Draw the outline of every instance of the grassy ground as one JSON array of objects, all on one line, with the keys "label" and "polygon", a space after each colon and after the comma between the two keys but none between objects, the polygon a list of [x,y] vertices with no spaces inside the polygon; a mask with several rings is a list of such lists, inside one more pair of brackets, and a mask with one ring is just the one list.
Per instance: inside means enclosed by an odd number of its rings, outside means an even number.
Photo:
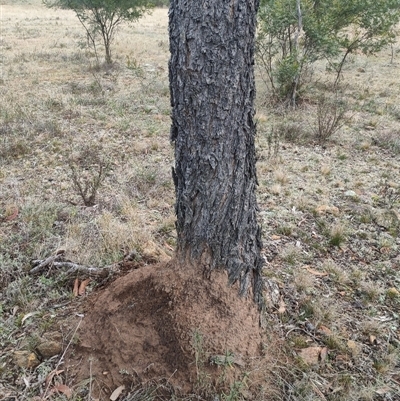
[{"label": "grassy ground", "polygon": [[[159,9],[133,26],[121,28],[114,47],[115,65],[113,69],[96,68],[94,58],[86,46],[85,37],[72,12],[46,10],[39,3],[18,5],[0,5],[1,22],[0,55],[0,270],[0,399],[30,400],[42,393],[45,380],[58,363],[58,358],[45,359],[36,368],[21,368],[15,362],[15,352],[35,352],[40,338],[51,330],[61,331],[66,346],[75,326],[65,324],[65,317],[80,311],[73,296],[71,279],[53,272],[34,277],[28,274],[33,259],[41,259],[64,250],[67,258],[78,263],[102,266],[119,260],[133,249],[139,257],[160,260],[172,254],[175,243],[173,203],[174,194],[170,171],[174,153],[169,142],[170,109],[167,69],[168,56],[167,9]],[[329,117],[333,108],[317,100],[323,95],[330,100],[332,96],[324,82],[333,78],[325,75],[323,66],[316,70],[315,85],[308,87],[306,101],[295,111],[283,111],[269,106],[267,92],[259,77],[257,108],[258,132],[257,142],[259,185],[258,195],[266,261],[265,276],[278,282],[281,294],[278,308],[267,315],[267,323],[282,339],[280,359],[265,370],[276,378],[280,392],[263,399],[293,400],[400,400],[400,334],[399,321],[400,299],[400,105],[400,53],[397,45],[392,61],[389,48],[374,58],[356,57],[345,71],[339,95],[347,102],[344,126],[324,142],[317,128],[317,115]],[[90,184],[101,174],[103,179],[97,189],[93,206],[85,206],[91,194]],[[239,391],[224,399],[251,399],[250,395]],[[87,195],[79,194],[78,184],[90,187]],[[252,398],[259,399],[265,397],[261,391]]]}]

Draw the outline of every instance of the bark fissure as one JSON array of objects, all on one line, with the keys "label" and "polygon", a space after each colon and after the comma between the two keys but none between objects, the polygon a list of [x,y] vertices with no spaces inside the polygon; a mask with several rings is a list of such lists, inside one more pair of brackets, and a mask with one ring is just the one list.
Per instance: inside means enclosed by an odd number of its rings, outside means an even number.
[{"label": "bark fissure", "polygon": [[261,283],[260,272],[262,267],[260,230],[256,216],[257,208],[255,192],[257,183],[255,163],[256,163],[254,140],[256,129],[253,119],[255,90],[254,77],[254,41],[258,0],[171,0],[169,25],[171,58],[169,66],[172,114],[171,138],[175,146],[175,166],[173,173],[176,192],[176,203],[178,246],[178,257],[190,263],[204,263],[206,269],[227,268],[230,283],[240,281],[241,293],[245,293],[253,280],[255,298],[259,296]]}]

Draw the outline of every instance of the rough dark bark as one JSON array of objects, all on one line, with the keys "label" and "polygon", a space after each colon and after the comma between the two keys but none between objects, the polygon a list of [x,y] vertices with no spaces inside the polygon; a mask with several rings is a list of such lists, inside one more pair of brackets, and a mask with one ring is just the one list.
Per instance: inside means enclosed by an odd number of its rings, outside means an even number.
[{"label": "rough dark bark", "polygon": [[242,295],[253,282],[255,300],[261,303],[261,288],[262,248],[260,228],[257,222],[257,208],[255,192],[257,183],[256,172],[254,106],[255,89],[254,74],[254,41],[258,0],[170,0],[169,26],[171,58],[169,67],[172,111],[171,139],[175,145],[175,166],[173,173],[176,191],[176,204],[178,245],[177,254],[179,259],[191,264],[198,264],[207,271],[217,268],[227,268],[230,284],[239,280]]}]

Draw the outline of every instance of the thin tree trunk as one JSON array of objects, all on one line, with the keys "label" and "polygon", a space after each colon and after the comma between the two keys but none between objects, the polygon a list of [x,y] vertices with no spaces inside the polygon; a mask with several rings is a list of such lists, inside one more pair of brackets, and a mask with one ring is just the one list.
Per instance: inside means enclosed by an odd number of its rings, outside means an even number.
[{"label": "thin tree trunk", "polygon": [[298,70],[294,78],[292,91],[291,96],[291,103],[293,108],[297,107],[296,106],[296,102],[297,90],[300,78],[302,61],[300,56],[299,39],[301,33],[303,28],[302,16],[301,5],[301,0],[296,0],[296,10],[298,21],[298,27],[297,31],[295,35],[294,44],[295,48],[294,50],[296,58],[298,65]]},{"label": "thin tree trunk", "polygon": [[257,209],[255,192],[257,183],[256,174],[254,106],[255,89],[254,76],[254,41],[259,0],[171,0],[169,25],[171,58],[169,68],[172,111],[171,139],[175,145],[175,167],[173,171],[176,193],[177,234],[178,238],[177,255],[180,260],[191,265],[198,265],[208,272],[216,268],[226,268],[231,284],[239,280],[241,294],[245,294],[249,286],[253,283],[255,300],[261,304],[261,269],[263,264],[261,254],[261,231],[256,219]]}]

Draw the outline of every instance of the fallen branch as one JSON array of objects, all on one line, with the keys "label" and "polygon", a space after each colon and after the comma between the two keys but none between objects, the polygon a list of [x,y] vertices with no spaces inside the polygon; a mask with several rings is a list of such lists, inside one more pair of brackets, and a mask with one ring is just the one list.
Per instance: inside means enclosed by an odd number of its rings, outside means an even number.
[{"label": "fallen branch", "polygon": [[67,275],[74,275],[77,273],[91,277],[96,277],[103,278],[107,277],[111,273],[115,273],[119,272],[119,263],[114,264],[102,267],[96,267],[80,265],[72,262],[54,262],[53,267],[61,269],[69,269],[64,273]]},{"label": "fallen branch", "polygon": [[110,274],[119,272],[122,265],[126,263],[125,260],[120,262],[109,265],[102,267],[97,267],[81,265],[73,262],[64,260],[63,254],[56,254],[58,255],[53,255],[43,260],[35,260],[31,262],[34,267],[29,271],[29,274],[35,275],[40,273],[47,269],[55,268],[56,269],[67,269],[64,274],[67,276],[72,276],[78,274],[82,276],[101,278],[107,278]]},{"label": "fallen branch", "polygon": [[53,255],[43,260],[35,260],[31,261],[31,263],[34,267],[30,270],[29,274],[36,274],[42,271],[45,267],[49,266],[53,266],[54,263],[59,260],[63,258],[63,254],[62,253],[58,253],[55,255]]},{"label": "fallen branch", "polygon": [[119,273],[122,270],[138,269],[142,263],[138,262],[139,258],[143,263],[143,259],[138,255],[136,251],[132,251],[124,256],[123,260],[112,264],[101,267],[87,266],[75,263],[64,259],[65,250],[61,250],[43,260],[32,260],[31,263],[32,268],[29,272],[29,274],[34,275],[41,273],[46,270],[50,270],[54,268],[58,270],[65,270],[65,276],[75,276],[78,274],[83,278],[106,278],[111,274]]}]

